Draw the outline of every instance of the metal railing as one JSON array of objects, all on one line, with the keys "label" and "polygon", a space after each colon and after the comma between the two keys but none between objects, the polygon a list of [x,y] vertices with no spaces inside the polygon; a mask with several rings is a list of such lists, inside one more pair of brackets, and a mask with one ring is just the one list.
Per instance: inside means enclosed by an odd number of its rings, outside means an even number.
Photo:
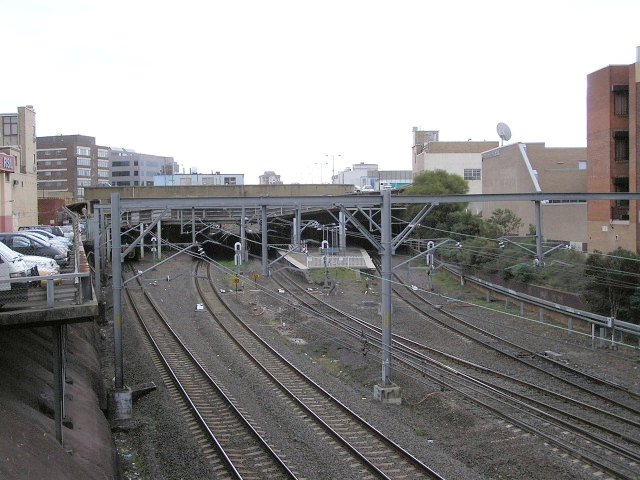
[{"label": "metal railing", "polygon": [[438,264],[451,273],[459,276],[465,280],[495,292],[501,295],[539,307],[549,311],[555,312],[571,318],[583,321],[595,326],[608,328],[612,330],[612,334],[616,331],[636,336],[640,343],[640,325],[593,313],[552,302],[504,287],[472,276],[466,275],[457,270],[453,265],[440,262]]},{"label": "metal railing", "polygon": [[[56,292],[63,288],[69,288],[69,283],[63,283],[64,280],[72,280],[76,287],[75,304],[79,305],[94,298],[90,271],[80,272],[75,272],[69,273],[39,276],[29,276],[6,279],[1,279],[0,284],[4,284],[9,283],[14,284],[19,283],[46,282],[46,292],[47,306],[50,307],[56,306]],[[8,293],[10,299],[10,291],[2,291]],[[5,303],[12,303],[10,300]]]}]

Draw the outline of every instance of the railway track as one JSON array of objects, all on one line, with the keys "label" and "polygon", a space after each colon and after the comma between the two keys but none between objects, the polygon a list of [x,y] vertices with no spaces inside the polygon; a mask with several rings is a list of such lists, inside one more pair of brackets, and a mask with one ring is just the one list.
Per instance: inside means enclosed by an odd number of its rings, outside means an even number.
[{"label": "railway track", "polygon": [[[423,377],[454,390],[506,419],[513,424],[538,436],[589,465],[615,478],[638,478],[637,467],[640,461],[640,433],[638,412],[629,411],[629,405],[623,404],[613,409],[609,400],[597,393],[593,396],[600,402],[598,407],[579,398],[586,395],[584,386],[572,397],[531,383],[432,348],[410,339],[394,335],[394,357],[404,371],[416,371]],[[284,275],[277,274],[279,285],[294,295],[300,306],[315,311],[335,327],[353,337],[355,341],[365,341],[376,348],[380,348],[380,329],[332,306],[324,303]],[[421,315],[429,315],[423,311],[419,310]]]},{"label": "railway track", "polygon": [[204,305],[218,324],[235,344],[257,368],[264,373],[287,403],[289,408],[312,421],[321,430],[328,441],[335,443],[335,448],[347,453],[352,460],[349,463],[351,472],[345,472],[345,477],[356,478],[383,478],[396,479],[431,478],[438,479],[442,478],[438,473],[414,457],[350,410],[291,364],[267,344],[239,318],[223,299],[213,281],[210,263],[199,261],[195,275],[195,284]]},{"label": "railway track", "polygon": [[512,341],[478,326],[449,311],[443,306],[434,304],[408,285],[398,276],[394,274],[395,283],[393,290],[396,296],[433,324],[472,341],[499,354],[507,357],[518,363],[543,373],[588,394],[599,398],[620,411],[635,414],[640,410],[640,394],[631,390],[625,386],[591,374],[554,359],[549,356],[527,346]]},{"label": "railway track", "polygon": [[268,445],[223,389],[198,361],[168,323],[161,310],[139,281],[136,286],[127,286],[125,292],[130,306],[140,322],[156,354],[155,361],[162,366],[167,385],[171,385],[170,394],[175,400],[183,402],[184,408],[190,412],[189,427],[197,437],[218,478],[255,479],[298,478]]}]

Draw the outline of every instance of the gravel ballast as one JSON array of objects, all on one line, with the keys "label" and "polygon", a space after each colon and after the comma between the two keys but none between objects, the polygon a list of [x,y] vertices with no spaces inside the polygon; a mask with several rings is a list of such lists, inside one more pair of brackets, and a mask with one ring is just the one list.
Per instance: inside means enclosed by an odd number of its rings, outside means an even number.
[{"label": "gravel ballast", "polygon": [[[277,286],[271,279],[259,279],[257,286],[247,280],[241,293],[234,293],[228,272],[215,269],[218,284],[230,290],[225,294],[231,306],[246,322],[287,359],[347,406],[446,478],[561,479],[596,478],[593,470],[577,467],[573,460],[535,437],[510,425],[488,412],[429,382],[397,372],[393,380],[402,387],[403,405],[387,405],[372,400],[373,386],[381,380],[381,359],[378,352],[346,337],[320,319],[291,309],[290,304],[278,302],[264,291],[277,292]],[[316,431],[307,423],[289,415],[286,406],[278,404],[276,394],[257,380],[256,373],[211,323],[205,312],[196,310],[197,299],[193,276],[194,261],[186,255],[180,255],[143,275],[143,284],[165,311],[172,325],[214,377],[218,379],[266,434],[269,442],[303,478],[344,478],[338,462],[332,460],[332,447],[318,443]],[[114,434],[121,456],[121,466],[124,478],[215,478],[215,474],[201,453],[193,434],[184,424],[184,413],[177,410],[141,338],[141,331],[126,308],[123,314],[124,363],[125,383],[130,386],[153,381],[158,389],[135,400],[132,420],[119,425]],[[595,373],[606,375],[609,368],[624,384],[637,385],[638,354],[602,349],[585,352],[584,340],[556,340],[555,331],[533,323],[530,331],[550,337],[553,348]],[[365,294],[362,280],[343,281],[329,297],[318,290],[323,299],[372,322],[378,319],[379,292]],[[426,343],[434,341],[439,349],[446,350],[450,335],[427,328],[414,312],[394,300],[393,332],[409,335]],[[521,321],[482,310],[480,314],[486,319],[521,332],[523,343],[529,334]],[[104,366],[105,375],[112,376],[112,355],[107,345]],[[260,272],[260,264],[256,262],[243,266],[243,273]],[[153,264],[147,260],[140,271]],[[464,314],[472,315],[470,307]]]}]

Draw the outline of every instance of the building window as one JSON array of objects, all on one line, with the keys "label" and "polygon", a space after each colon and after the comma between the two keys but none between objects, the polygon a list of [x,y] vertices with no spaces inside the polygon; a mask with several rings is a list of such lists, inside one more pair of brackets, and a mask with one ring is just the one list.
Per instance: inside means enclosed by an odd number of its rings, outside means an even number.
[{"label": "building window", "polygon": [[91,147],[77,146],[76,154],[80,156],[86,156],[90,157],[91,155]]},{"label": "building window", "polygon": [[98,170],[98,177],[103,178],[109,177],[109,171],[107,170]]},{"label": "building window", "polygon": [[100,158],[108,158],[109,156],[109,151],[105,149],[98,149],[97,152],[97,157]]},{"label": "building window", "polygon": [[614,131],[613,136],[614,136],[615,148],[614,157],[616,162],[629,162],[629,131]]},{"label": "building window", "polygon": [[91,175],[91,169],[83,168],[78,168],[77,171],[77,176],[82,177],[90,177]]},{"label": "building window", "polygon": [[77,188],[77,197],[79,198],[83,198],[84,196],[84,188],[80,187],[81,188]]},{"label": "building window", "polygon": [[464,169],[464,179],[467,180],[480,180],[481,178],[481,169]]},{"label": "building window", "polygon": [[18,116],[3,116],[3,135],[5,136],[18,135]]},{"label": "building window", "polygon": [[112,176],[115,177],[120,177],[131,176],[130,173],[130,171],[114,171],[116,172],[112,172]]},{"label": "building window", "polygon": [[224,177],[224,185],[236,185],[236,178],[234,177]]},{"label": "building window", "polygon": [[77,160],[77,165],[82,166],[91,166],[91,160],[90,158],[78,157]]},{"label": "building window", "polygon": [[578,164],[578,170],[587,170],[587,161],[579,161]]},{"label": "building window", "polygon": [[620,116],[628,116],[629,112],[629,91],[627,85],[614,85],[612,88],[613,92],[614,102],[614,114]]},{"label": "building window", "polygon": [[109,168],[109,164],[108,160],[98,160],[98,168],[102,168],[106,169]]},{"label": "building window", "polygon": [[130,166],[130,162],[128,161],[115,161],[113,162],[112,163],[112,167],[126,167]]}]

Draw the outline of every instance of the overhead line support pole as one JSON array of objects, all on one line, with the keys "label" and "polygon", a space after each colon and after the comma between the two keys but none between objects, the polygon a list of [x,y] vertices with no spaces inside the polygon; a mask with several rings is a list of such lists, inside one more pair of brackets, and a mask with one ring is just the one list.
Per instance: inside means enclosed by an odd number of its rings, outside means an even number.
[{"label": "overhead line support pole", "polygon": [[382,219],[381,223],[382,233],[382,315],[383,352],[382,373],[382,386],[386,387],[391,384],[391,363],[392,359],[391,350],[391,337],[392,303],[391,297],[392,293],[391,275],[392,275],[391,210],[390,192],[387,190],[382,192],[383,201],[382,208]]},{"label": "overhead line support pole", "polygon": [[536,266],[541,267],[544,265],[543,249],[542,244],[543,235],[542,232],[542,218],[541,201],[535,201],[536,232]]},{"label": "overhead line support pole", "polygon": [[121,246],[120,221],[120,193],[111,193],[111,216],[112,260],[112,279],[113,301],[114,340],[115,386],[116,389],[122,389],[124,385],[123,374],[122,324],[121,300],[122,282]]},{"label": "overhead line support pole", "polygon": [[261,226],[262,248],[262,274],[265,278],[269,276],[268,253],[268,236],[267,209],[267,205],[261,205]]}]

